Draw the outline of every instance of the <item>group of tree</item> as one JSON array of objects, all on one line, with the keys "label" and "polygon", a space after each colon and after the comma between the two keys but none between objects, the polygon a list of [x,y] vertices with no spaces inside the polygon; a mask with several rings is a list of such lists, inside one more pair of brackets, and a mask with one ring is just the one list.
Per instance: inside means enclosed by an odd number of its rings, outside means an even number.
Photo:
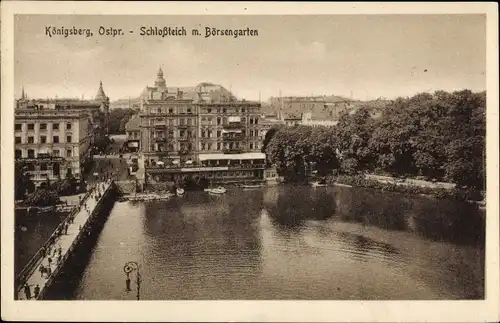
[{"label": "group of tree", "polygon": [[25,205],[32,206],[47,206],[54,205],[60,202],[59,197],[80,193],[85,188],[82,182],[78,182],[77,179],[70,175],[63,179],[51,182],[50,179],[42,183],[36,189],[34,183],[26,172],[25,164],[20,163],[16,163],[15,168],[15,200],[22,200]]},{"label": "group of tree", "polygon": [[110,110],[108,123],[109,129],[110,134],[125,134],[125,125],[136,112],[134,110],[130,109],[117,108]]},{"label": "group of tree", "polygon": [[327,127],[312,128],[307,126],[281,127],[271,129],[265,139],[264,147],[269,162],[275,165],[280,173],[286,176],[301,176],[307,167],[315,168],[320,174],[331,174],[333,170],[346,174],[372,173],[411,177],[422,176],[430,179],[441,180],[483,190],[485,182],[485,168],[486,92],[474,93],[468,90],[450,93],[438,91],[433,94],[425,93],[418,94],[410,98],[399,98],[386,105],[380,118],[373,118],[369,109],[363,107],[353,112],[342,115],[336,127]]}]

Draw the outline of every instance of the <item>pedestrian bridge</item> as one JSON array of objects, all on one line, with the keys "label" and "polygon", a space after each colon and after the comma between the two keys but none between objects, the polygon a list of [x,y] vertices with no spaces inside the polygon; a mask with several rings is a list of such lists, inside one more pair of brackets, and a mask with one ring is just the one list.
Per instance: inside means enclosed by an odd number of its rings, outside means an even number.
[{"label": "pedestrian bridge", "polygon": [[[50,286],[83,235],[88,234],[88,225],[95,215],[98,207],[113,185],[112,179],[95,184],[84,197],[80,205],[75,207],[65,220],[59,225],[51,236],[30,261],[16,278],[16,299],[21,300],[36,300],[41,299],[49,286]],[[46,269],[43,273],[41,267]]]}]

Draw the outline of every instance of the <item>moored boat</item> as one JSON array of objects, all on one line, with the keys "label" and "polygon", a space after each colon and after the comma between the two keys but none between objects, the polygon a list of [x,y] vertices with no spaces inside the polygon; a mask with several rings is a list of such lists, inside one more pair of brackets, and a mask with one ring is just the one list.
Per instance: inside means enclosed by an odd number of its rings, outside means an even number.
[{"label": "moored boat", "polygon": [[314,182],[310,184],[313,186],[311,187],[325,187],[328,185],[325,183],[318,182]]},{"label": "moored boat", "polygon": [[220,186],[216,188],[208,188],[204,190],[206,192],[210,194],[219,195],[225,194],[227,191],[224,187]]},{"label": "moored boat", "polygon": [[260,184],[243,184],[242,183],[241,188],[246,189],[251,189],[260,188],[263,186]]}]

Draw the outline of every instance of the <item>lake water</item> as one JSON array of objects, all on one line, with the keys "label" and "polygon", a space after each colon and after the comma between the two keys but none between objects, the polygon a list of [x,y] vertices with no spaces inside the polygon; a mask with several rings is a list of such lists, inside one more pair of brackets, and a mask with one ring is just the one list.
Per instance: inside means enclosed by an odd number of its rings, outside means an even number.
[{"label": "lake water", "polygon": [[80,269],[65,274],[53,288],[49,299],[106,300],[135,299],[135,277],[132,272],[132,292],[126,292],[124,265],[127,261],[138,261],[141,266],[141,299],[152,300],[183,299],[327,299],[337,300],[454,299],[480,299],[484,297],[484,257],[485,215],[474,206],[453,201],[443,201],[357,188],[314,188],[303,186],[277,186],[254,190],[231,188],[225,196],[211,196],[201,192],[187,192],[187,196],[164,202],[138,203],[124,202],[116,203],[94,247]]}]

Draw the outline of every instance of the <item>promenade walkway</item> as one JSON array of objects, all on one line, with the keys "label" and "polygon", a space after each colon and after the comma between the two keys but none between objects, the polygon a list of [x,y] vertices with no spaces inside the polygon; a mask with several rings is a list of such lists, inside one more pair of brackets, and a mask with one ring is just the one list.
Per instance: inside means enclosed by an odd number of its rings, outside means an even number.
[{"label": "promenade walkway", "polygon": [[[101,199],[106,191],[110,188],[112,181],[108,181],[99,183],[95,186],[87,197],[82,202],[78,210],[64,222],[68,224],[67,231],[57,236],[48,248],[42,247],[45,248],[45,252],[41,251],[34,256],[38,258],[30,266],[29,272],[25,274],[27,278],[24,285],[18,287],[18,300],[27,300],[26,285],[30,288],[31,300],[39,299],[34,296],[36,286],[40,288],[39,296],[43,294],[44,289],[49,285],[60,269],[70,254],[74,243],[78,238],[81,233],[99,201],[99,193]],[[40,269],[42,265],[46,270],[44,274]]]}]

